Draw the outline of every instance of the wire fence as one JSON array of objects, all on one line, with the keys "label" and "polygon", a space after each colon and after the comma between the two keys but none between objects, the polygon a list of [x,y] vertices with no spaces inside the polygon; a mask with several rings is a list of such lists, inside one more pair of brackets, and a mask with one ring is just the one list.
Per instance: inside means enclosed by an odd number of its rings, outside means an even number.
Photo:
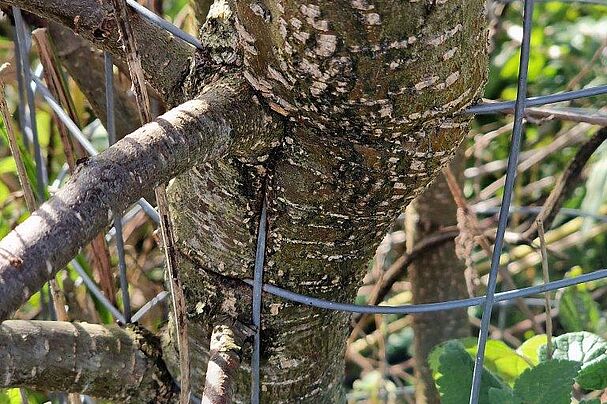
[{"label": "wire fence", "polygon": [[[262,291],[293,302],[322,309],[354,313],[383,314],[408,314],[434,312],[476,306],[483,306],[470,398],[470,404],[478,404],[485,349],[493,307],[518,298],[527,297],[587,282],[607,278],[607,268],[575,277],[548,282],[540,285],[496,293],[497,276],[509,214],[513,211],[537,213],[540,207],[510,207],[516,176],[526,108],[590,97],[607,93],[607,85],[593,87],[542,96],[527,98],[528,65],[531,51],[530,41],[534,0],[524,0],[523,29],[516,101],[480,103],[463,111],[468,114],[490,114],[514,111],[514,122],[502,201],[499,208],[480,210],[475,213],[498,213],[498,224],[485,296],[433,303],[396,306],[357,305],[331,301],[295,293],[270,284],[263,284],[267,213],[265,196],[261,213],[257,237],[254,278],[245,280],[253,289],[252,325],[255,331],[251,364],[251,403],[258,404],[260,395],[260,364],[262,308]],[[34,99],[35,92],[40,94],[72,135],[91,156],[98,152],[41,81],[38,74],[31,70],[28,57],[31,40],[19,8],[12,8],[15,19],[16,62],[18,75],[18,90],[21,100],[19,104],[19,116],[25,142],[33,144],[39,197],[43,199],[48,181],[45,171],[36,126]],[[163,291],[132,314],[129,300],[127,270],[122,232],[123,216],[114,211],[113,227],[107,235],[115,238],[119,263],[119,276],[122,293],[123,312],[119,311],[104,295],[77,260],[72,260],[71,265],[81,277],[89,290],[117,321],[124,324],[137,321],[156,305],[166,299],[170,293]],[[127,0],[128,5],[138,14],[196,48],[203,49],[199,40],[132,0]],[[113,67],[111,57],[107,52],[104,57],[106,83],[107,131],[110,145],[115,142],[114,103],[112,87]],[[152,205],[143,199],[137,202],[141,208],[155,223],[159,223],[158,214]],[[593,217],[606,222],[607,217],[563,208],[561,214]],[[607,5],[606,0],[559,0],[565,2],[578,2]],[[516,0],[501,0],[508,3]],[[200,401],[192,396],[194,402]]]}]

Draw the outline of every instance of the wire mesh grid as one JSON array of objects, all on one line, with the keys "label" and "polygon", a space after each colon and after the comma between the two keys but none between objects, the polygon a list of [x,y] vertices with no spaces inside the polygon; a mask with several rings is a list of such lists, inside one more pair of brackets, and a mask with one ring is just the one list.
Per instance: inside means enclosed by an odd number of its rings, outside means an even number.
[{"label": "wire mesh grid", "polygon": [[[607,85],[593,87],[542,96],[527,98],[528,67],[531,49],[530,41],[534,6],[534,0],[523,0],[523,29],[517,86],[516,101],[511,101],[477,104],[463,111],[468,114],[488,114],[514,111],[514,120],[502,201],[498,211],[498,226],[492,256],[486,295],[464,299],[433,303],[396,306],[385,306],[350,304],[325,300],[292,292],[270,284],[263,284],[267,213],[265,196],[260,216],[255,261],[254,278],[245,280],[253,289],[252,325],[255,331],[251,364],[251,403],[259,404],[260,386],[260,365],[262,306],[262,291],[293,302],[323,309],[354,313],[379,314],[408,314],[434,312],[482,305],[482,314],[470,396],[470,404],[478,404],[485,350],[493,306],[518,298],[527,297],[587,282],[607,278],[607,269],[533,286],[496,293],[498,269],[511,207],[511,203],[517,169],[526,108],[599,95],[607,93]],[[14,8],[17,76],[18,80],[20,123],[24,133],[24,144],[32,143],[35,153],[39,198],[43,199],[48,181],[44,170],[35,122],[34,92],[38,92],[45,100],[74,137],[90,155],[96,155],[97,151],[80,129],[70,118],[40,79],[41,72],[32,72],[28,58],[31,37],[18,8]],[[119,323],[136,322],[153,307],[167,298],[170,294],[164,290],[140,308],[138,312],[131,314],[122,228],[124,217],[115,212],[113,229],[108,234],[115,238],[119,263],[119,275],[123,301],[122,313],[111,303],[78,262],[74,260],[70,263],[82,278],[86,286]],[[203,45],[194,37],[132,0],[126,0],[135,12],[193,46],[200,49]],[[110,54],[104,53],[106,84],[107,130],[111,146],[115,141],[114,108],[112,92],[113,65]],[[158,212],[143,198],[138,203],[140,207],[155,223],[159,223]],[[578,2],[607,5],[605,0],[559,0],[563,2]],[[606,216],[598,216],[599,220],[606,220]],[[571,215],[581,214],[572,210]],[[501,0],[508,3],[514,0]]]}]

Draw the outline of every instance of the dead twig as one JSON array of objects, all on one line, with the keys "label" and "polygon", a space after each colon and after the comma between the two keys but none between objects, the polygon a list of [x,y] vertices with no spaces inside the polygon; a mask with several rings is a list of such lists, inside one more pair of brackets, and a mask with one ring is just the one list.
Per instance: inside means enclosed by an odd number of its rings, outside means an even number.
[{"label": "dead twig", "polygon": [[[537,219],[536,222],[539,237],[541,254],[542,256],[542,264],[543,280],[545,284],[549,283],[548,259],[545,238],[544,227],[541,219]],[[551,316],[547,315],[546,318],[547,351],[547,358],[551,359],[553,350],[552,347],[552,336],[553,328]],[[545,309],[546,313],[550,313],[551,308],[550,297],[550,292],[545,292]]]},{"label": "dead twig", "polygon": [[[161,184],[155,190],[159,214],[161,218],[160,226],[165,253],[169,281],[171,289],[177,334],[177,344],[179,349],[181,382],[180,403],[185,404],[189,403],[190,385],[190,372],[186,309],[186,304],[177,269],[173,234],[166,193],[165,185]],[[116,17],[125,52],[140,117],[142,124],[149,123],[152,119],[150,103],[138,48],[129,20],[128,8],[125,0],[111,0],[116,13]]]},{"label": "dead twig", "polygon": [[[458,223],[462,222],[464,228],[460,229],[460,234],[470,234],[471,238],[476,241],[488,257],[492,257],[492,249],[488,239],[483,233],[474,214],[471,213],[464,196],[450,168],[448,166],[443,169],[443,173],[453,198],[458,208]],[[523,314],[532,321],[535,331],[542,334],[544,331],[538,323],[534,321],[534,315],[521,297],[516,300],[516,305]],[[507,269],[498,264],[498,269],[503,281],[509,289],[516,289],[516,285]],[[470,256],[468,250],[466,258]],[[464,220],[459,220],[462,215]]]},{"label": "dead twig", "polygon": [[[25,199],[27,208],[31,211],[35,210],[37,206],[36,200],[28,178],[26,172],[25,165],[23,161],[12,122],[11,115],[8,109],[5,97],[5,87],[4,82],[0,80],[0,109],[6,130],[8,138],[9,147],[12,155],[15,160],[18,177]],[[1,67],[4,71],[6,64]]]},{"label": "dead twig", "polygon": [[[545,228],[550,228],[564,201],[579,184],[579,178],[584,167],[594,152],[607,138],[607,128],[602,128],[580,148],[574,157],[564,171],[553,190],[545,202],[537,218],[542,221]],[[538,230],[536,221],[521,236],[521,240],[532,240],[537,236]]]}]

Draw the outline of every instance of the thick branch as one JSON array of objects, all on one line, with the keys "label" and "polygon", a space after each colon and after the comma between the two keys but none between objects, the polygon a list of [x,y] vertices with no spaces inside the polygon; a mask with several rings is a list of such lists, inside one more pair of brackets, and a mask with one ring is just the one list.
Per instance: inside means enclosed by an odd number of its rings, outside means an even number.
[{"label": "thick branch", "polygon": [[[172,106],[184,101],[181,91],[181,84],[189,68],[189,60],[195,50],[191,47],[162,29],[154,25],[135,13],[131,11],[130,18],[136,39],[142,50],[141,56],[146,79],[151,86]],[[43,18],[55,21],[71,29],[97,46],[111,53],[117,59],[124,61],[125,57],[119,38],[119,33],[111,2],[107,0],[1,0],[0,4],[16,6]]]},{"label": "thick branch", "polygon": [[156,186],[167,181],[196,164],[223,157],[230,151],[238,154],[255,152],[250,142],[265,130],[265,126],[269,123],[258,106],[252,102],[248,87],[242,80],[231,78],[209,87],[200,99],[190,101],[170,111],[126,137],[101,154],[78,166],[73,180],[0,242],[0,319],[5,319],[37,290],[60,268],[64,266],[77,254],[78,250],[109,224],[112,214],[121,212]]},{"label": "thick branch", "polygon": [[169,373],[161,359],[159,341],[146,331],[133,326],[123,330],[116,326],[104,326],[96,324],[42,321],[23,321],[11,320],[0,324],[0,387],[26,386],[45,391],[77,392],[114,401],[129,402],[169,402],[174,395],[177,389]]}]

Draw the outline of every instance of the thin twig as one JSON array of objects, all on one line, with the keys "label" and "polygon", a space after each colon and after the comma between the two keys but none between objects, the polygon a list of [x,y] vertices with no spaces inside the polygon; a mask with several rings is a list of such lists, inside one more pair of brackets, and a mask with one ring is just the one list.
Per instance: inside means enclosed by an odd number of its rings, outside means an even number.
[{"label": "thin twig", "polygon": [[[580,148],[565,170],[544,204],[541,211],[537,216],[543,223],[546,228],[550,228],[554,220],[564,201],[579,184],[579,178],[584,167],[594,152],[607,138],[607,128],[602,128]],[[536,237],[538,230],[535,223],[521,235],[523,240],[530,240]]]},{"label": "thin twig", "polygon": [[[540,244],[540,248],[542,257],[542,271],[544,284],[550,283],[549,277],[548,260],[545,237],[544,228],[542,220],[538,218],[536,222]],[[547,347],[547,358],[551,359],[553,350],[552,345],[552,331],[553,333],[552,317],[548,314],[551,311],[550,292],[546,292],[544,295],[545,299],[546,323]]]},{"label": "thin twig", "polygon": [[[55,53],[49,40],[46,28],[40,28],[33,31],[32,36],[37,46],[39,58],[42,65],[45,79],[51,92],[59,102],[68,112],[71,118],[78,126],[78,119],[73,102],[66,89],[66,84],[61,73],[57,68],[58,64],[55,59]],[[77,156],[67,128],[63,122],[57,117],[57,124],[67,163],[72,173],[75,168],[77,159],[84,156]]]},{"label": "thin twig", "polygon": [[[562,135],[557,137],[556,139],[546,146],[536,150],[527,158],[520,161],[517,167],[517,173],[520,174],[535,166],[540,162],[565,147],[578,142],[578,138],[581,141],[586,138],[586,134],[590,126],[589,124],[581,123],[575,126]],[[489,198],[503,186],[505,182],[505,176],[503,176],[487,186],[479,193],[478,200],[484,200]]]},{"label": "thin twig", "polygon": [[591,71],[596,62],[600,58],[604,51],[607,47],[607,37],[605,37],[602,44],[597,49],[590,60],[584,64],[582,68],[574,78],[570,80],[565,89],[566,91],[571,90],[576,87],[579,82]]},{"label": "thin twig", "polygon": [[[461,212],[466,216],[467,232],[472,234],[475,240],[489,258],[491,257],[493,252],[488,239],[481,230],[475,215],[471,213],[463,193],[456,180],[449,166],[447,166],[442,170],[450,191],[455,202]],[[525,303],[523,299],[519,298],[516,301],[517,306],[525,316],[533,322],[534,329],[539,333],[545,332],[540,325],[534,321],[534,315]],[[504,282],[509,289],[516,289],[516,286],[508,270],[501,265],[498,265],[498,270]]]},{"label": "thin twig", "polygon": [[[0,79],[0,108],[2,115],[8,138],[9,147],[15,161],[17,170],[18,177],[25,199],[28,210],[33,211],[36,209],[36,200],[30,183],[27,176],[25,167],[18,144],[12,122],[11,116],[5,98],[5,83]],[[4,69],[8,64],[4,64],[0,69]]]},{"label": "thin twig", "polygon": [[140,118],[142,124],[152,121],[149,98],[146,86],[141,60],[135,38],[130,24],[128,8],[126,0],[111,0],[116,13],[116,18],[125,51],[127,62],[136,99]]},{"label": "thin twig", "polygon": [[[177,340],[179,349],[181,381],[180,403],[185,404],[189,403],[190,387],[190,377],[189,354],[185,298],[181,286],[177,269],[173,234],[167,200],[165,185],[161,184],[155,190],[159,214],[161,218],[160,225],[168,270],[175,317],[175,323],[178,336]],[[140,117],[142,124],[152,121],[149,96],[148,95],[143,71],[136,41],[131,28],[126,0],[111,0],[116,14],[117,22],[122,39]]]}]

